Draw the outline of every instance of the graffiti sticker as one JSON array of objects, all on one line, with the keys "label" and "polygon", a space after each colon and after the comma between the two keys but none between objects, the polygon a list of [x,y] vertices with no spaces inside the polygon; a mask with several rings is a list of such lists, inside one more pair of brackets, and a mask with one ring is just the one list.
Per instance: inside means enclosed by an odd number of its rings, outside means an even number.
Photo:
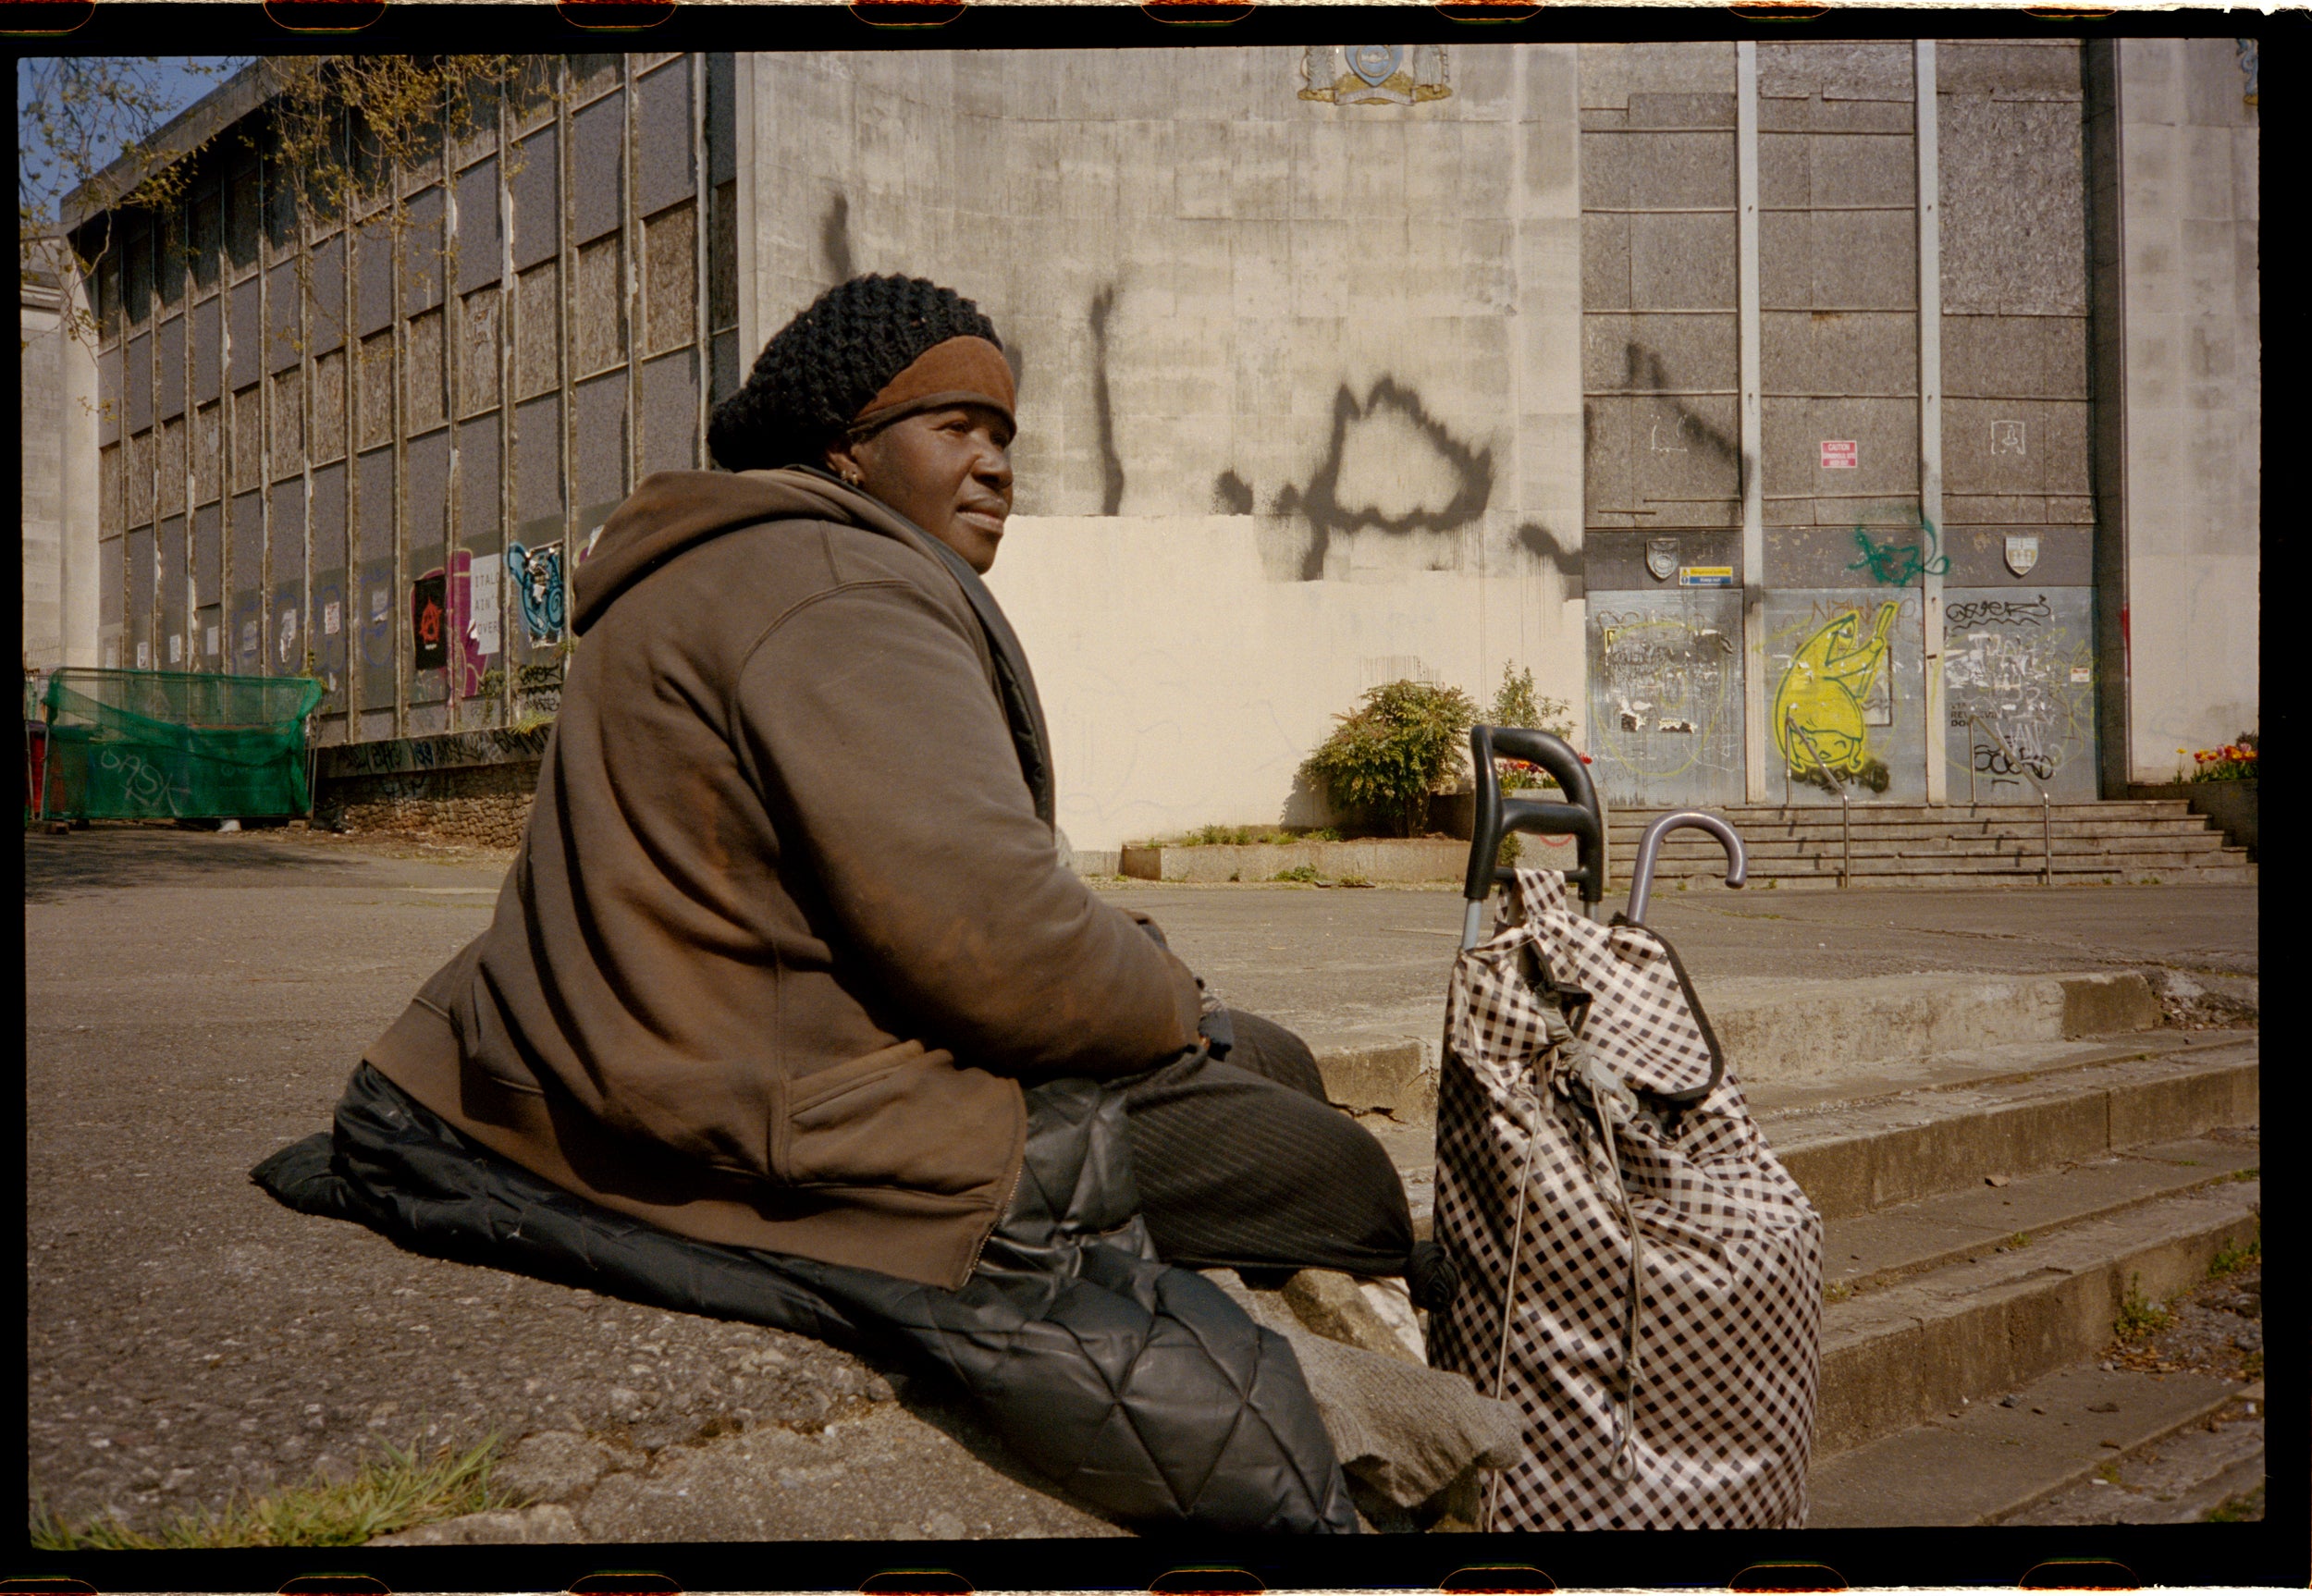
[{"label": "graffiti sticker", "polygon": [[560,546],[552,544],[533,550],[518,543],[509,546],[504,559],[509,578],[521,610],[525,632],[532,641],[559,641],[563,630],[565,612],[564,584]]},{"label": "graffiti sticker", "polygon": [[1802,777],[1815,771],[1817,758],[1835,774],[1862,777],[1869,761],[1868,727],[1892,724],[1892,692],[1889,678],[1889,635],[1900,606],[1891,600],[1879,604],[1869,636],[1861,635],[1861,611],[1848,608],[1835,612],[1799,645],[1776,691],[1769,730],[1791,774]]}]

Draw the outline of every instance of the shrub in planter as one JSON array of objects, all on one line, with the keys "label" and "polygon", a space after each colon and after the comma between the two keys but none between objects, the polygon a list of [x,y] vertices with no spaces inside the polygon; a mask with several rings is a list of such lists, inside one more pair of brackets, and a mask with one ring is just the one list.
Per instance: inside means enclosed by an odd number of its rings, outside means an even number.
[{"label": "shrub in planter", "polygon": [[1334,732],[1307,760],[1304,768],[1312,780],[1322,783],[1335,805],[1365,812],[1403,838],[1415,835],[1425,823],[1430,794],[1464,771],[1466,740],[1477,715],[1477,705],[1459,689],[1404,679],[1370,690],[1355,712],[1339,717]]},{"label": "shrub in planter", "polygon": [[[1497,727],[1512,727],[1547,731],[1561,738],[1570,738],[1573,727],[1564,718],[1570,710],[1569,701],[1537,695],[1531,669],[1514,670],[1505,663],[1503,681],[1487,714],[1486,724]],[[1545,771],[1522,760],[1497,758],[1504,788],[1514,790],[1536,787],[1555,788],[1557,784]]]},{"label": "shrub in planter", "polygon": [[[2257,777],[2258,740],[2257,734],[2243,732],[2234,742],[2213,750],[2202,750],[2192,754],[2196,767],[2185,780],[2196,782],[2245,780]],[[2180,755],[2186,751],[2179,747]]]}]

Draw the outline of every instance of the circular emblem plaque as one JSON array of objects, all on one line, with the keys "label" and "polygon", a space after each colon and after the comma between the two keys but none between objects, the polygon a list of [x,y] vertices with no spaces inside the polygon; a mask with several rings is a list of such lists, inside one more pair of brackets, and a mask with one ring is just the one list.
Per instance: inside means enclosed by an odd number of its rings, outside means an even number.
[{"label": "circular emblem plaque", "polygon": [[1396,72],[1402,62],[1403,53],[1401,46],[1369,44],[1350,47],[1346,51],[1347,61],[1351,69],[1369,86],[1378,86]]}]

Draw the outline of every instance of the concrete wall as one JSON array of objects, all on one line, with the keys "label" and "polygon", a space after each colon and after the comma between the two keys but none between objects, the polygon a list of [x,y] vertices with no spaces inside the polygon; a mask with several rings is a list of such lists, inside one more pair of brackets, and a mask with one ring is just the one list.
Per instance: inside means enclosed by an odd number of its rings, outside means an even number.
[{"label": "concrete wall", "polygon": [[907,271],[955,287],[990,313],[1022,368],[1015,522],[992,579],[1028,646],[1055,732],[1064,824],[1079,850],[1205,822],[1275,822],[1293,801],[1293,770],[1364,688],[1396,677],[1431,675],[1489,699],[1506,665],[1532,669],[1541,693],[1581,702],[1580,230],[1573,46],[1458,45],[1407,52],[1415,103],[1340,104],[1303,96],[1338,88],[1340,52],[1293,49],[764,55],[742,62],[751,110],[751,235],[741,243],[758,343],[832,283],[855,271]]},{"label": "concrete wall", "polygon": [[64,337],[60,325],[60,298],[55,289],[27,280],[20,290],[21,509],[22,558],[21,629],[22,663],[27,669],[45,669],[63,664],[62,565],[64,426],[58,399]]},{"label": "concrete wall", "polygon": [[2208,748],[2258,725],[2260,382],[2257,109],[2245,103],[2248,81],[2232,40],[2125,40],[2119,45],[2118,91],[2121,322],[2125,376],[2124,473],[2129,657],[2128,771],[2136,782],[2172,778],[2179,748]]}]

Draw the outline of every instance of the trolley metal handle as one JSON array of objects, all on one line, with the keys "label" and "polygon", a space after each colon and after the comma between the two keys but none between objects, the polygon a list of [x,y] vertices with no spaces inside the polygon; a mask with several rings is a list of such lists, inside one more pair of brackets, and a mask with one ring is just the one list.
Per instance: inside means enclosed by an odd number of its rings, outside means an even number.
[{"label": "trolley metal handle", "polygon": [[1724,881],[1730,888],[1741,888],[1746,880],[1746,850],[1733,828],[1720,816],[1702,811],[1681,810],[1664,815],[1649,825],[1640,842],[1633,868],[1629,899],[1622,918],[1633,925],[1642,925],[1647,911],[1655,863],[1662,842],[1671,831],[1686,828],[1703,829],[1717,839],[1725,848],[1728,863]]},{"label": "trolley metal handle", "polygon": [[[1466,911],[1461,946],[1468,949],[1482,939],[1482,907],[1495,886],[1514,881],[1515,872],[1495,863],[1503,837],[1515,831],[1573,835],[1577,840],[1579,866],[1566,875],[1589,911],[1605,896],[1607,871],[1606,830],[1601,802],[1580,756],[1568,743],[1551,733],[1525,728],[1475,726],[1470,732],[1475,790],[1471,848],[1465,881]],[[1494,761],[1497,755],[1538,766],[1556,779],[1568,803],[1503,798]]]}]

